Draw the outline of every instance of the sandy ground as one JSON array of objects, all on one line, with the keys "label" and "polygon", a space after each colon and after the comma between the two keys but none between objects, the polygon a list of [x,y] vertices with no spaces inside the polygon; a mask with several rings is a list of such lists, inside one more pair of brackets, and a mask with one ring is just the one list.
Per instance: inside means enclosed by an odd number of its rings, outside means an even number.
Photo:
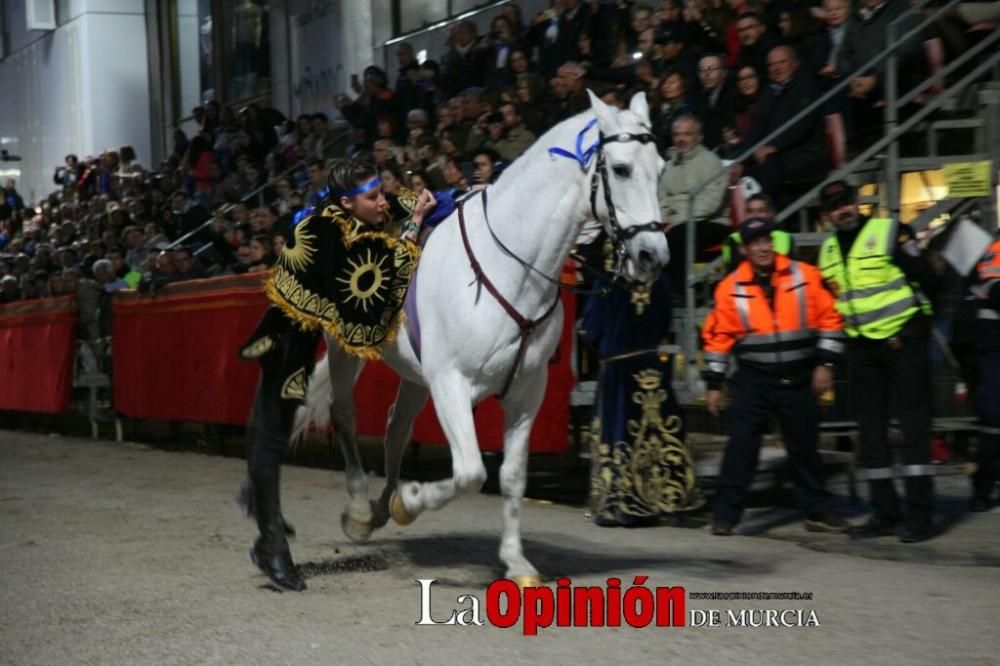
[{"label": "sandy ground", "polygon": [[999,664],[1000,512],[967,515],[961,510],[967,483],[955,475],[938,480],[945,533],[931,542],[906,546],[888,538],[858,544],[840,536],[808,534],[788,511],[763,511],[751,516],[741,537],[715,538],[704,530],[664,527],[631,530],[595,528],[578,507],[528,501],[523,512],[527,554],[549,581],[568,575],[575,584],[598,584],[614,574],[630,585],[634,575],[649,575],[649,586],[683,586],[689,592],[811,592],[812,601],[687,601],[687,609],[727,611],[753,608],[814,610],[822,626],[794,628],[550,628],[526,638],[520,623],[506,630],[488,626],[420,626],[420,578],[435,578],[433,617],[447,619],[461,593],[484,597],[485,587],[502,573],[497,559],[500,498],[488,494],[466,497],[403,528],[392,524],[366,545],[351,545],[339,531],[339,512],[346,496],[342,473],[287,467],[284,475],[285,513],[300,530],[292,550],[308,576],[309,591],[299,594],[271,592],[246,561],[255,526],[239,516],[232,497],[245,472],[242,461],[190,453],[164,452],[147,446],[0,432],[0,664],[450,664],[704,663],[709,664]]}]

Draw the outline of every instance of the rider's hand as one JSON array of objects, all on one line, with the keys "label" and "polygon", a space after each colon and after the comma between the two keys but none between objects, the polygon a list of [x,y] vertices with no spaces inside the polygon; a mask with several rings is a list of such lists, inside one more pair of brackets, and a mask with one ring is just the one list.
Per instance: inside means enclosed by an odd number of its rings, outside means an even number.
[{"label": "rider's hand", "polygon": [[437,202],[431,190],[425,189],[419,196],[413,211],[412,220],[414,224],[419,227],[421,225],[426,214],[433,210]]}]

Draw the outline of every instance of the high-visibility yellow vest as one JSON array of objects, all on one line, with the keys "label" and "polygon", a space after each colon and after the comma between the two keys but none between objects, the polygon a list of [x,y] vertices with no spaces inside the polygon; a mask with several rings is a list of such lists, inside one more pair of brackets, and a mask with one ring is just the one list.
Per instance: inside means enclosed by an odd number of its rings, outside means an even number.
[{"label": "high-visibility yellow vest", "polygon": [[[784,256],[790,256],[792,248],[792,237],[789,233],[779,230],[775,230],[771,232],[772,245],[775,252]],[[733,258],[732,254],[735,248],[743,244],[739,231],[731,233],[727,242],[722,244],[722,256],[724,264],[728,266]]]},{"label": "high-visibility yellow vest", "polygon": [[838,310],[844,319],[845,331],[852,337],[862,336],[873,339],[886,339],[898,333],[909,319],[922,309],[930,315],[930,304],[914,291],[902,270],[893,261],[896,225],[891,219],[872,218],[867,221],[859,233],[848,253],[846,265],[835,233],[825,240],[820,250],[819,267],[824,278],[836,293]]}]

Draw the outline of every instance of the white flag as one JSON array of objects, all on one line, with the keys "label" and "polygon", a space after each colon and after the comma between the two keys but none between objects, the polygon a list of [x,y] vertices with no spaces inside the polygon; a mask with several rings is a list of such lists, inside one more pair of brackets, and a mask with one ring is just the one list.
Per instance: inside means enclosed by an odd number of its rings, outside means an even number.
[{"label": "white flag", "polygon": [[976,265],[992,242],[993,240],[990,234],[967,218],[962,218],[956,225],[942,253],[945,260],[963,277],[968,275]]}]

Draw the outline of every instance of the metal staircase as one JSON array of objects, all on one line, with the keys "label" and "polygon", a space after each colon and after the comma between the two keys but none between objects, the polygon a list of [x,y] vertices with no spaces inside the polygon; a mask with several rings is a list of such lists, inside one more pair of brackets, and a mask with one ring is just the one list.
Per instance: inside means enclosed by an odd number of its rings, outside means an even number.
[{"label": "metal staircase", "polygon": [[[997,225],[996,178],[1000,155],[1000,30],[994,31],[951,62],[933,72],[932,77],[909,91],[898,91],[897,53],[903,44],[922,35],[924,30],[960,4],[955,0],[929,10],[930,0],[922,0],[897,19],[889,31],[890,47],[857,70],[858,75],[886,61],[886,133],[779,212],[777,219],[788,227],[791,220],[797,220],[796,247],[819,246],[827,234],[818,223],[817,196],[824,184],[843,178],[862,188],[860,203],[869,205],[879,214],[899,218],[901,203],[900,181],[904,174],[935,170],[956,162],[992,162],[990,196],[975,198],[944,197],[935,200],[909,223],[919,233],[930,229],[934,222],[969,215],[994,231]],[[698,329],[707,314],[713,285],[724,276],[721,259],[689,271],[684,308],[677,314],[675,329],[682,352],[678,359],[675,386],[682,404],[697,405],[702,396]],[[819,111],[826,102],[847,87],[851,77],[847,77],[782,127],[743,152],[733,163],[740,163],[808,115]],[[901,138],[922,137],[924,149],[920,154],[900,155]],[[691,191],[688,202],[693,212],[694,198],[717,178],[729,178],[728,166]],[[916,13],[924,18],[911,30],[893,40],[900,22]],[[696,233],[687,233],[687,266],[695,267]],[[919,110],[902,118],[900,111],[919,99]]]}]

